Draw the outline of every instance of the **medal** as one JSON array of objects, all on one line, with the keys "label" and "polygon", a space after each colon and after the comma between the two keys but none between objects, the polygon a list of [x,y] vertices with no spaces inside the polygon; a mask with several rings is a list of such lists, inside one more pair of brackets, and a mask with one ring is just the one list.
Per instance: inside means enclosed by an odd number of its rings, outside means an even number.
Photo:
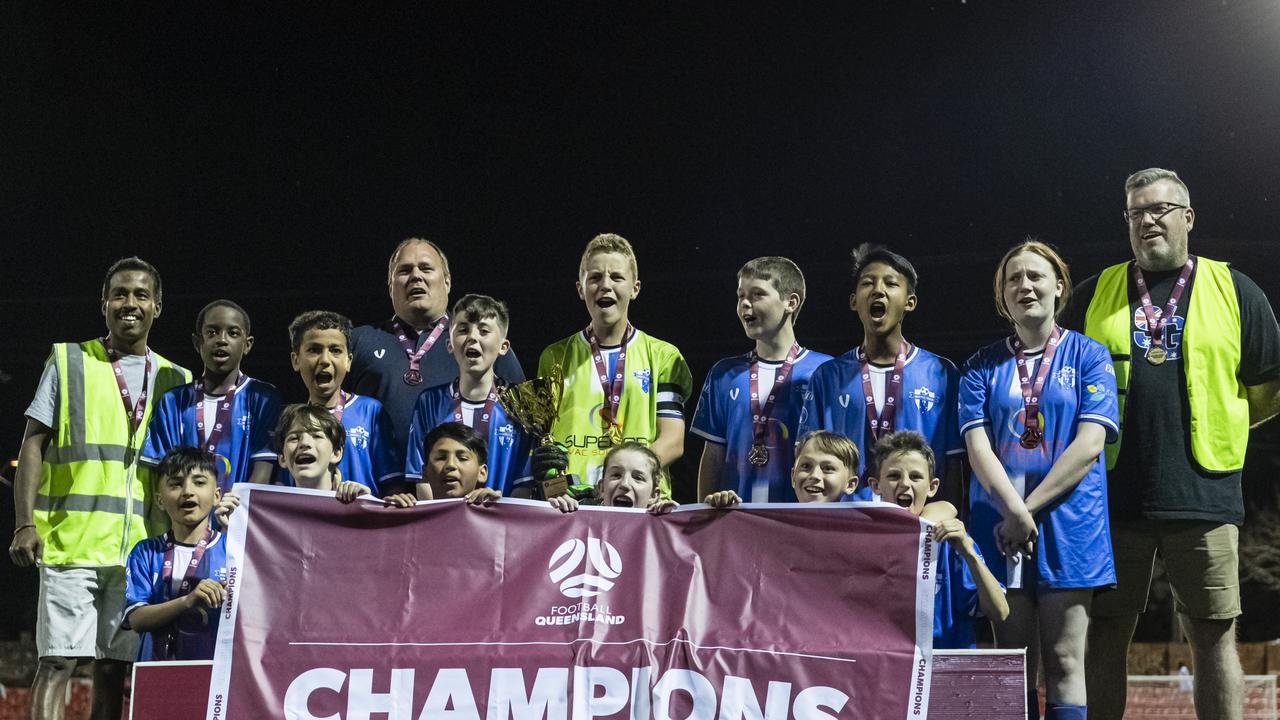
[{"label": "medal", "polygon": [[624,441],[624,436],[622,428],[614,422],[610,422],[606,425],[605,434],[612,447],[620,444]]},{"label": "medal", "polygon": [[797,343],[793,343],[782,363],[775,373],[773,383],[763,404],[761,402],[761,389],[759,385],[759,358],[754,351],[750,354],[751,362],[749,373],[750,407],[752,414],[752,423],[753,443],[747,459],[753,466],[762,467],[768,463],[769,455],[766,444],[768,422],[773,413],[781,389],[787,381],[794,365],[801,351],[801,347]]},{"label": "medal", "polygon": [[404,382],[408,385],[413,386],[419,385],[422,381],[422,376],[420,370],[413,368],[411,368],[404,373],[403,378]]},{"label": "medal", "polygon": [[620,444],[624,438],[622,429],[617,420],[624,384],[627,348],[635,333],[634,328],[628,324],[616,359],[613,378],[610,378],[604,361],[604,354],[592,327],[588,326],[584,332],[591,349],[594,365],[604,398],[600,411],[605,435],[612,445]]},{"label": "medal", "polygon": [[1036,448],[1042,440],[1043,436],[1040,430],[1034,427],[1028,427],[1021,436],[1020,443],[1023,448],[1030,449]]},{"label": "medal", "polygon": [[407,331],[398,319],[393,319],[392,326],[397,333],[397,340],[405,352],[408,359],[409,367],[403,376],[403,380],[407,385],[414,386],[421,384],[423,378],[420,369],[422,358],[433,346],[448,326],[448,315],[446,314],[439,319],[432,330],[419,349],[414,350],[414,343],[408,338]]},{"label": "medal", "polygon": [[[489,391],[480,414],[474,418],[473,423],[469,426],[483,437],[488,438],[491,417],[498,402],[498,383],[495,378],[495,383]],[[454,422],[468,424],[464,418],[462,411],[463,398],[460,392],[459,382],[455,380],[451,386],[452,396],[452,418]]]},{"label": "medal", "polygon": [[142,386],[139,396],[135,402],[131,402],[131,395],[124,377],[124,373],[121,366],[118,352],[108,345],[109,336],[100,340],[111,363],[125,411],[129,419],[130,434],[135,433],[143,424],[147,407],[148,391],[148,381],[151,375],[151,352],[147,347],[145,357]]},{"label": "medal", "polygon": [[1168,359],[1168,352],[1164,346],[1165,329],[1173,320],[1176,314],[1180,298],[1186,288],[1195,265],[1195,256],[1189,256],[1181,270],[1171,291],[1165,306],[1158,319],[1150,296],[1148,287],[1141,269],[1136,263],[1133,267],[1135,284],[1139,292],[1142,312],[1146,323],[1145,333],[1148,339],[1148,349],[1146,358],[1149,363],[1156,366],[1161,365]]},{"label": "medal", "polygon": [[1019,438],[1022,447],[1029,450],[1037,448],[1043,439],[1043,429],[1041,425],[1039,406],[1045,382],[1062,336],[1062,330],[1055,324],[1046,344],[1034,380],[1030,375],[1028,364],[1021,339],[1015,334],[1009,342],[1014,355],[1024,406],[1024,431]]},{"label": "medal", "polygon": [[881,412],[876,412],[871,374],[871,364],[867,355],[861,346],[857,349],[857,357],[861,367],[861,380],[863,386],[867,417],[873,443],[883,436],[893,432],[897,403],[900,397],[903,380],[903,371],[907,356],[911,350],[911,346],[904,339],[900,345],[891,375],[886,381],[884,402]]},{"label": "medal", "polygon": [[1167,350],[1166,352],[1162,346],[1153,344],[1149,349],[1147,353],[1146,358],[1151,365],[1161,365],[1167,360]]},{"label": "medal", "polygon": [[762,467],[768,463],[769,459],[769,454],[767,449],[764,445],[756,444],[751,447],[748,456],[748,460],[753,466]]}]

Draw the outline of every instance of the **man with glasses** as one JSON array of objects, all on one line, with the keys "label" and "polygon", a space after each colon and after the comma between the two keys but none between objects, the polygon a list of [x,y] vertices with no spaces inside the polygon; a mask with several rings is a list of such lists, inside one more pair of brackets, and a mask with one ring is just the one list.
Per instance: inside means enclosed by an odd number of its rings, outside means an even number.
[{"label": "man with glasses", "polygon": [[1086,662],[1089,714],[1093,720],[1123,717],[1127,687],[1127,651],[1140,614],[1145,610],[1155,555],[1163,557],[1184,632],[1191,642],[1196,676],[1194,699],[1198,717],[1227,720],[1241,718],[1243,677],[1235,646],[1235,618],[1241,614],[1238,572],[1238,529],[1244,518],[1241,476],[1249,430],[1280,412],[1280,329],[1266,297],[1254,282],[1225,263],[1188,254],[1188,237],[1196,219],[1185,183],[1172,171],[1151,167],[1127,178],[1125,219],[1134,260],[1110,267],[1078,286],[1066,324],[1083,330],[1110,350],[1120,395],[1121,433],[1106,449],[1112,536],[1117,577],[1117,590],[1101,592],[1093,601]]}]

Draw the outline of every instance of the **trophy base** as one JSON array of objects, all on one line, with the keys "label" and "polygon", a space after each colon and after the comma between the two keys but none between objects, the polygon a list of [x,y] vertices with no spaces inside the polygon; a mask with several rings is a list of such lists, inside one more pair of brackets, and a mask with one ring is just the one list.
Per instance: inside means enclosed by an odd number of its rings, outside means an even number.
[{"label": "trophy base", "polygon": [[556,497],[566,495],[568,491],[570,475],[561,475],[554,477],[548,478],[541,481],[542,499],[547,500]]}]

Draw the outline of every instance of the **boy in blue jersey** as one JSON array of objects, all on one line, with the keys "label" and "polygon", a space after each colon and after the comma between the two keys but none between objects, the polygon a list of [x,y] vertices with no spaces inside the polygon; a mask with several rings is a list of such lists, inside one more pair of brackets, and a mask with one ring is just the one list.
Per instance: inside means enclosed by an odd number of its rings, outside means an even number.
[{"label": "boy in blue jersey", "polygon": [[139,660],[212,660],[220,613],[216,611],[224,599],[227,574],[224,536],[209,522],[210,512],[220,497],[217,479],[217,460],[213,454],[201,448],[179,447],[168,452],[158,465],[156,502],[169,517],[171,529],[164,534],[139,542],[130,553],[126,569],[126,591],[123,627],[142,634]]},{"label": "boy in blue jersey", "polygon": [[446,422],[435,427],[427,434],[423,445],[425,460],[422,479],[415,486],[416,498],[420,500],[432,500],[464,498],[470,504],[487,506],[497,501],[502,495],[486,485],[488,476],[486,439],[471,428],[459,422]]},{"label": "boy in blue jersey", "polygon": [[[800,424],[801,433],[822,428],[850,437],[866,459],[880,437],[898,430],[911,430],[922,433],[938,457],[948,458],[943,480],[950,498],[952,488],[959,488],[964,446],[957,431],[956,408],[958,372],[952,363],[904,340],[902,326],[905,316],[917,307],[917,274],[911,262],[881,245],[864,244],[853,252],[855,288],[850,297],[850,307],[859,316],[864,332],[862,344],[819,367],[812,375]],[[873,491],[863,482],[855,494],[857,499],[870,499]],[[869,474],[866,464],[856,468],[860,478]]]},{"label": "boy in blue jersey", "polygon": [[691,426],[692,432],[705,440],[698,476],[698,497],[729,489],[752,502],[793,502],[789,478],[794,458],[794,440],[810,375],[831,356],[801,347],[795,339],[794,325],[806,296],[805,279],[795,262],[783,257],[762,257],[749,261],[737,273],[737,313],[747,337],[756,343],[752,352],[719,360],[708,374]]},{"label": "boy in blue jersey", "polygon": [[291,363],[308,389],[310,404],[327,409],[342,424],[346,436],[338,467],[342,478],[365,485],[376,498],[403,492],[401,449],[393,446],[389,418],[376,399],[343,391],[341,385],[351,365],[351,357],[347,347],[352,325],[347,318],[337,313],[325,311],[308,311],[297,316],[289,326],[292,349]]},{"label": "boy in blue jersey", "polygon": [[202,360],[204,368],[201,378],[194,383],[172,388],[159,399],[153,412],[140,460],[155,467],[169,451],[181,446],[200,447],[216,456],[219,467],[219,489],[224,493],[237,482],[269,483],[276,463],[270,436],[283,404],[281,394],[272,384],[252,378],[242,372],[241,363],[252,349],[254,340],[247,311],[234,302],[222,298],[206,305],[198,314],[192,341]]},{"label": "boy in blue jersey", "polygon": [[447,343],[459,369],[459,376],[449,383],[429,388],[420,394],[413,411],[405,457],[405,478],[412,482],[420,481],[423,475],[425,437],[434,428],[446,422],[459,422],[473,429],[488,441],[488,486],[502,495],[532,496],[531,487],[521,485],[531,480],[530,455],[533,440],[508,417],[498,398],[498,381],[494,369],[496,360],[508,352],[510,345],[507,339],[509,316],[505,303],[485,295],[467,294],[454,305]]}]

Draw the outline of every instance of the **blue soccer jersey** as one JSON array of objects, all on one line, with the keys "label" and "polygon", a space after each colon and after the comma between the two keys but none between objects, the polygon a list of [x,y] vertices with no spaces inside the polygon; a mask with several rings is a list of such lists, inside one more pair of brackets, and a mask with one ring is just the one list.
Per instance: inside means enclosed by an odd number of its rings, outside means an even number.
[{"label": "blue soccer jersey", "polygon": [[[734,490],[745,502],[794,502],[796,498],[790,482],[790,473],[794,458],[794,446],[805,395],[811,375],[821,365],[832,358],[828,355],[803,348],[795,359],[790,375],[780,390],[766,427],[765,444],[769,461],[760,467],[747,460],[753,441],[750,377],[752,353],[722,359],[716,363],[707,376],[691,426],[692,432],[709,442],[724,446],[724,464],[714,490]],[[782,362],[762,362],[758,365],[760,406],[764,405]]]},{"label": "blue soccer jersey", "polygon": [[[180,583],[188,565],[194,548],[189,545],[175,545],[174,571],[170,587],[165,587],[162,574],[167,536],[159,535],[139,542],[131,551],[126,566],[125,624],[127,628],[130,613],[141,606],[159,604],[175,598],[172,583]],[[141,642],[138,660],[209,660],[213,659],[220,615],[218,608],[187,611],[176,622],[176,630],[170,650],[171,657],[155,657],[155,640],[152,632],[141,633]],[[194,586],[201,579],[211,579],[226,582],[228,575],[224,535],[215,532],[214,538],[208,546],[196,569]],[[171,632],[174,628],[166,628],[163,632]]]},{"label": "blue soccer jersey", "polygon": [[[955,410],[957,393],[958,372],[952,362],[916,346],[912,346],[903,365],[903,376],[893,429],[914,431],[923,435],[936,455],[940,473],[946,456],[965,451],[958,430]],[[858,476],[860,481],[853,500],[869,500],[873,497],[864,474],[875,445],[868,421],[858,350],[854,348],[818,367],[812,374],[800,423],[800,434],[821,429],[847,436],[856,444],[859,454]],[[893,369],[873,367],[873,383],[882,396],[885,385],[883,376]],[[883,406],[883,396],[875,402],[878,412]]]},{"label": "blue soccer jersey", "polygon": [[[375,497],[382,497],[383,488],[386,484],[400,480],[403,476],[403,463],[400,459],[402,451],[394,446],[389,417],[375,398],[353,394],[347,394],[341,418],[346,437],[342,458],[337,466],[342,480],[356,482],[366,486]],[[293,487],[295,483],[287,471],[281,469],[276,481]]]},{"label": "blue soccer jersey", "polygon": [[[535,441],[507,416],[500,403],[495,403],[488,423],[487,444],[487,459],[488,473],[487,486],[508,497],[518,484],[531,480],[530,454]],[[411,481],[422,481],[425,450],[423,446],[426,435],[438,425],[455,420],[453,395],[456,381],[433,387],[421,392],[411,417],[408,445],[405,451],[405,478]],[[463,423],[472,428],[476,426],[476,412],[467,407],[462,407]]]},{"label": "blue soccer jersey", "polygon": [[938,543],[938,561],[936,565],[933,649],[963,649],[975,647],[974,617],[978,614],[978,598],[974,579],[962,555],[948,542]]},{"label": "blue soccer jersey", "polygon": [[[966,363],[960,385],[960,419],[962,432],[985,431],[1010,481],[1023,498],[1035,489],[1077,434],[1079,422],[1093,422],[1103,425],[1109,438],[1118,432],[1116,381],[1108,352],[1100,343],[1073,331],[1063,330],[1039,399],[1043,439],[1035,448],[1024,448],[1019,440],[1024,431],[1024,403],[1014,352],[1008,339],[990,345],[975,353]],[[1039,587],[1052,588],[1097,587],[1116,583],[1109,532],[1105,464],[1101,453],[1074,489],[1039,512],[1035,518],[1039,535],[1034,556]],[[1022,587],[1020,567],[1002,556],[995,547],[993,528],[1002,518],[996,502],[974,475],[971,480],[971,531],[995,577],[1008,587]],[[1028,353],[1028,370],[1033,379],[1038,371],[1040,353]]]},{"label": "blue soccer jersey", "polygon": [[[219,470],[219,489],[225,493],[236,483],[249,481],[254,462],[268,462],[274,466],[277,456],[272,447],[271,436],[283,405],[281,393],[272,384],[242,375],[234,390],[229,415],[229,426],[223,429],[215,450],[222,466]],[[208,429],[202,433],[197,428],[197,405],[203,402],[207,428],[211,428],[222,407],[224,396],[207,396],[202,390],[198,381],[169,389],[154,407],[140,461],[151,466],[158,465],[168,451],[181,446],[207,447]]]}]

